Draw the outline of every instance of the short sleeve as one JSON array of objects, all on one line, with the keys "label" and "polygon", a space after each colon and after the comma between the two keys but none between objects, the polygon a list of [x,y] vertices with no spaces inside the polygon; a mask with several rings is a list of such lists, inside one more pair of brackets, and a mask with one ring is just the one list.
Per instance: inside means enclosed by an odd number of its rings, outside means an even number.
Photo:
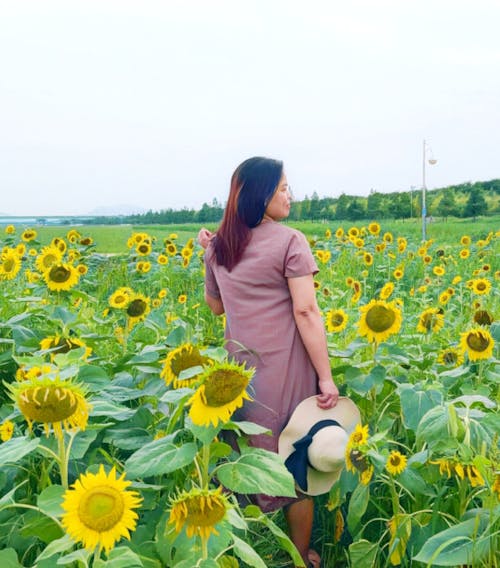
[{"label": "short sleeve", "polygon": [[294,231],[289,242],[285,257],[284,266],[284,276],[287,278],[304,276],[310,274],[315,274],[319,271],[313,256],[309,245],[304,235],[298,231]]},{"label": "short sleeve", "polygon": [[213,250],[209,250],[206,251],[204,259],[205,261],[205,290],[208,295],[212,297],[217,299],[221,299],[221,296],[218,284],[217,283],[213,269],[213,262],[215,261]]}]

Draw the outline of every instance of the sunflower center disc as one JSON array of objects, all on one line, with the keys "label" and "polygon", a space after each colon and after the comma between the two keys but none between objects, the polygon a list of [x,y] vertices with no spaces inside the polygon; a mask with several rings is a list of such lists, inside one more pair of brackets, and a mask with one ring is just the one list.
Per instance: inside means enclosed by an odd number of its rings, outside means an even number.
[{"label": "sunflower center disc", "polygon": [[480,334],[470,334],[467,338],[467,343],[474,351],[479,352],[485,351],[489,347],[489,342],[487,338]]},{"label": "sunflower center disc", "polygon": [[199,497],[191,498],[187,505],[188,510],[187,519],[187,523],[194,526],[214,526],[224,518],[225,509],[224,505],[214,498],[201,496]]},{"label": "sunflower center disc", "polygon": [[87,527],[98,532],[102,532],[113,529],[121,519],[124,511],[124,505],[123,500],[119,492],[110,487],[96,487],[88,492],[83,498],[78,511],[81,520]]},{"label": "sunflower center disc", "polygon": [[78,406],[78,399],[70,390],[63,387],[36,387],[25,390],[20,400],[19,405],[21,410],[24,415],[31,420],[48,424],[65,420],[74,414]]},{"label": "sunflower center disc", "polygon": [[144,314],[146,310],[146,305],[147,305],[145,301],[141,299],[134,299],[130,304],[127,309],[127,314],[131,317],[138,317]]},{"label": "sunflower center disc", "polygon": [[383,332],[389,329],[393,324],[396,318],[396,316],[393,310],[388,309],[383,306],[375,306],[368,311],[366,317],[366,324],[372,331],[377,332]]},{"label": "sunflower center disc", "polygon": [[49,273],[50,280],[57,283],[62,283],[67,282],[71,275],[71,271],[67,269],[63,266],[56,266],[52,268]]},{"label": "sunflower center disc", "polygon": [[210,380],[205,383],[205,395],[208,406],[215,407],[221,407],[235,400],[243,391],[247,384],[247,379],[240,374],[231,370],[220,369],[212,373]]}]

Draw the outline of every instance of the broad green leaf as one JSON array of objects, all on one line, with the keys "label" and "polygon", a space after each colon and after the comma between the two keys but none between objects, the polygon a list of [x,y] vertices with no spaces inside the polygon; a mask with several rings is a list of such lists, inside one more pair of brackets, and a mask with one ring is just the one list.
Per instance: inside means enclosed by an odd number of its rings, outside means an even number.
[{"label": "broad green leaf", "polygon": [[18,559],[17,554],[14,548],[7,548],[0,551],[0,565],[3,568],[23,568],[23,566],[19,563]]},{"label": "broad green leaf", "polygon": [[142,428],[109,428],[106,433],[103,441],[106,443],[112,442],[114,446],[121,449],[128,450],[136,450],[143,447],[151,442],[151,435]]},{"label": "broad green leaf", "polygon": [[49,516],[58,517],[63,514],[64,511],[61,506],[65,489],[59,485],[52,485],[47,487],[38,495],[37,504],[41,511]]},{"label": "broad green leaf", "polygon": [[99,559],[94,562],[94,568],[142,568],[143,566],[139,556],[128,547],[123,546],[115,548],[110,551],[106,560]]},{"label": "broad green leaf", "polygon": [[244,541],[233,534],[234,547],[234,551],[237,556],[248,565],[255,568],[267,568],[265,563],[262,559],[252,547]]},{"label": "broad green leaf", "polygon": [[125,469],[128,478],[145,477],[169,473],[186,466],[192,463],[198,451],[198,447],[196,443],[191,442],[178,447],[172,443],[172,437],[168,436],[151,442],[130,456],[125,463]]},{"label": "broad green leaf", "polygon": [[436,443],[441,443],[449,437],[448,410],[446,406],[437,406],[426,413],[422,418],[417,428],[416,436],[418,445],[427,444],[432,448]]},{"label": "broad green leaf", "polygon": [[69,564],[74,566],[76,564],[79,568],[81,565],[88,566],[89,559],[92,552],[90,552],[85,549],[78,549],[68,554],[57,558],[57,566],[61,565],[65,565]]},{"label": "broad green leaf", "polygon": [[60,538],[63,536],[64,532],[60,525],[58,524],[51,518],[38,511],[30,510],[23,515],[23,522],[19,532],[24,537],[35,536],[43,542],[47,543]]},{"label": "broad green leaf", "polygon": [[92,443],[96,438],[98,434],[98,428],[91,427],[83,431],[79,431],[76,435],[71,447],[70,458],[74,460],[82,459],[85,455],[88,449]]},{"label": "broad green leaf", "polygon": [[255,435],[268,433],[271,434],[271,431],[267,428],[252,422],[244,421],[231,421],[224,425],[224,429],[240,431],[248,435]]},{"label": "broad green leaf", "polygon": [[480,563],[487,555],[489,551],[492,537],[485,532],[487,525],[487,516],[482,516],[469,519],[436,534],[429,538],[417,555],[412,559],[433,566],[447,566],[466,565]]},{"label": "broad green leaf", "polygon": [[355,542],[349,545],[349,551],[350,565],[356,568],[372,568],[377,565],[375,562],[379,548],[377,543],[372,543],[364,539]]},{"label": "broad green leaf", "polygon": [[26,437],[15,437],[6,442],[5,442],[0,445],[0,467],[8,463],[16,463],[22,459],[25,456],[33,451],[39,445],[39,439],[37,438],[30,439]]},{"label": "broad green leaf", "polygon": [[37,558],[37,563],[42,560],[49,558],[56,554],[60,554],[69,550],[74,547],[75,543],[69,535],[66,534],[60,538],[49,543]]},{"label": "broad green leaf", "polygon": [[433,390],[419,390],[417,386],[406,384],[400,384],[397,390],[400,397],[401,406],[404,425],[415,432],[423,416],[430,410],[438,405],[442,404],[442,395],[439,391]]},{"label": "broad green leaf", "polygon": [[273,496],[284,496],[295,497],[294,479],[285,467],[281,458],[275,453],[255,448],[249,448],[234,462],[223,464],[216,469],[217,478],[227,488],[238,493],[249,494],[262,493]]},{"label": "broad green leaf", "polygon": [[202,442],[203,444],[207,444],[211,443],[225,425],[222,421],[216,426],[211,425],[206,426],[202,426],[194,424],[190,418],[186,418],[186,425],[196,438]]},{"label": "broad green leaf", "polygon": [[350,499],[347,517],[347,523],[350,531],[354,534],[356,534],[362,517],[366,511],[368,505],[370,494],[369,485],[365,485],[360,482],[352,494]]},{"label": "broad green leaf", "polygon": [[136,413],[137,409],[131,409],[121,405],[112,402],[108,400],[96,399],[91,401],[92,408],[91,412],[91,416],[103,416],[120,421],[126,420],[132,417]]}]

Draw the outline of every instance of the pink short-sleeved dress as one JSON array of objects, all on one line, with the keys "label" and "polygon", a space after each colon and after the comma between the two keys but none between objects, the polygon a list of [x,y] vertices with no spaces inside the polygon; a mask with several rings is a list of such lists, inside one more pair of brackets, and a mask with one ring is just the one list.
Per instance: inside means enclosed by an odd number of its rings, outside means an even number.
[{"label": "pink short-sleeved dress", "polygon": [[[216,263],[213,249],[209,247],[205,258],[206,266],[205,286],[208,295],[222,300],[226,315],[225,337],[227,341],[226,347],[234,358],[256,369],[249,391],[254,401],[248,402],[233,416],[237,420],[248,420],[270,428],[272,435],[251,436],[251,445],[277,452],[279,435],[296,406],[304,399],[318,393],[317,375],[304,346],[295,323],[287,279],[316,273],[318,269],[306,239],[301,232],[272,221],[266,221],[251,230],[251,239],[240,261],[231,272]],[[293,502],[294,499],[256,495],[253,500],[265,511],[271,511]]]}]

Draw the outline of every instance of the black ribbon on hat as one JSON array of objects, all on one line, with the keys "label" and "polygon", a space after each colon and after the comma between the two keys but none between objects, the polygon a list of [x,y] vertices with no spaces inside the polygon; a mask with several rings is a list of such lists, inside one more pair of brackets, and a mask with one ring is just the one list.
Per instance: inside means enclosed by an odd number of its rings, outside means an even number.
[{"label": "black ribbon on hat", "polygon": [[306,435],[293,443],[295,449],[288,457],[285,461],[285,465],[294,478],[297,484],[303,491],[307,491],[307,468],[309,464],[308,457],[308,449],[312,441],[315,434],[322,429],[329,426],[338,426],[342,428],[341,424],[334,420],[321,420],[313,425]]}]

